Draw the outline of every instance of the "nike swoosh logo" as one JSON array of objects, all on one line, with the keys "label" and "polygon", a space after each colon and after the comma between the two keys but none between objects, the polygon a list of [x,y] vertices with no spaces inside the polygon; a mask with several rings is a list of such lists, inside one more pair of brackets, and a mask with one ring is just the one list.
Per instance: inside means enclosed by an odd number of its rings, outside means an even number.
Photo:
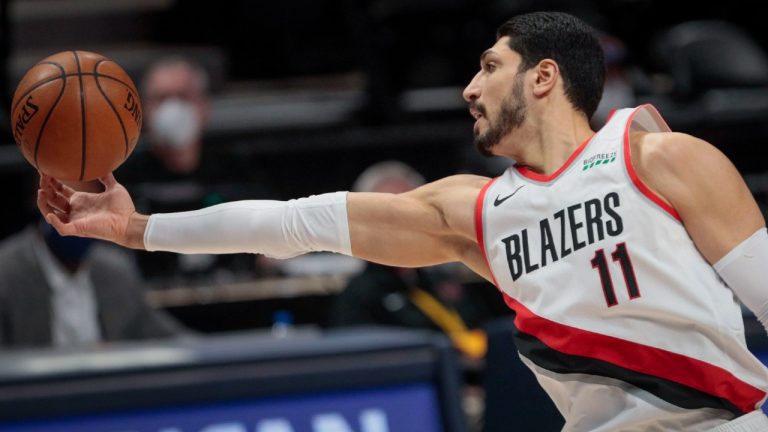
[{"label": "nike swoosh logo", "polygon": [[497,207],[507,200],[513,196],[521,189],[527,185],[521,185],[514,191],[510,194],[502,198],[499,197],[501,196],[497,196],[494,201],[494,207]]}]

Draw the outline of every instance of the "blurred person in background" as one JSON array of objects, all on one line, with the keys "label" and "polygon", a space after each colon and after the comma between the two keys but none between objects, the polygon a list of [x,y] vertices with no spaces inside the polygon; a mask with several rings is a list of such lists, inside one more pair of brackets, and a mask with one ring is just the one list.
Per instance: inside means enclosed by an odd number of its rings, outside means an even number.
[{"label": "blurred person in background", "polygon": [[[112,245],[86,238],[62,237],[45,221],[39,220],[20,232],[0,241],[0,346],[13,347],[58,347],[85,346],[109,341],[165,338],[185,334],[186,330],[164,312],[152,308],[144,298],[144,287],[130,255]],[[98,182],[77,184],[79,190],[96,192],[102,189]]]},{"label": "blurred person in background", "polygon": [[[464,354],[474,358],[481,358],[485,353],[485,337],[479,330],[469,330],[481,321],[481,305],[470,302],[460,281],[457,267],[451,264],[422,268],[407,268],[386,266],[374,263],[366,263],[362,273],[351,278],[344,290],[338,295],[332,306],[329,322],[334,326],[382,325],[432,329],[445,332],[453,341],[455,346]],[[352,186],[355,192],[373,192],[398,194],[410,191],[424,184],[425,180],[415,169],[400,161],[387,161],[377,163],[365,169]]]},{"label": "blurred person in background", "polygon": [[144,118],[146,128],[145,137],[148,150],[147,157],[141,158],[141,181],[161,180],[170,180],[195,174],[200,169],[203,146],[203,134],[209,118],[210,110],[208,73],[199,65],[182,57],[171,57],[158,60],[148,68],[141,83]]}]

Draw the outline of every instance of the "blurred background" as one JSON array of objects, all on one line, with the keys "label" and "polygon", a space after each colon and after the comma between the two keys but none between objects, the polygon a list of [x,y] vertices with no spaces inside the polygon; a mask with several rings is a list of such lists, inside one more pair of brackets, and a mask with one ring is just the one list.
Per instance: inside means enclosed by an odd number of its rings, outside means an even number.
[{"label": "blurred background", "polygon": [[[37,175],[21,156],[10,135],[9,106],[16,84],[31,65],[56,52],[75,49],[97,52],[121,64],[141,90],[144,112],[142,139],[127,163],[115,172],[144,212],[188,210],[236,199],[287,199],[336,190],[403,191],[448,175],[466,172],[496,177],[509,165],[506,161],[479,157],[472,146],[472,122],[460,93],[478,69],[479,55],[494,42],[495,28],[512,15],[537,10],[564,10],[579,16],[600,30],[608,71],[604,98],[592,123],[598,128],[613,108],[649,103],[657,107],[673,130],[694,134],[720,148],[738,167],[764,210],[768,201],[768,168],[763,147],[768,135],[768,34],[751,1],[666,3],[658,0],[335,0],[185,2],[170,0],[5,0],[0,3],[0,180],[3,194],[0,217],[0,353],[38,348],[47,356],[65,355],[122,340],[172,338],[173,344],[243,332],[273,339],[295,333],[322,335],[355,326],[387,325],[446,334],[457,356],[463,420],[469,430],[509,430],[493,424],[509,410],[508,400],[529,399],[531,414],[543,405],[534,393],[497,387],[502,371],[492,376],[491,354],[499,365],[517,361],[512,348],[500,354],[497,339],[508,334],[507,310],[494,287],[455,265],[415,270],[384,268],[329,254],[315,254],[281,262],[254,255],[211,256],[131,253],[104,245],[67,243],[40,222],[34,204]],[[763,330],[748,317],[749,342],[758,351],[765,348]],[[103,295],[118,281],[126,282],[130,298]],[[487,403],[486,392],[497,393],[498,406]],[[45,278],[31,279],[27,273],[42,268]],[[13,361],[26,362],[37,354],[25,352]],[[37,295],[29,294],[32,285],[49,286]],[[557,415],[545,410],[538,415],[553,419],[557,431]],[[34,335],[27,323],[38,322],[41,331]],[[5,379],[13,382],[16,370],[10,368]],[[514,373],[505,380],[524,380]]]}]

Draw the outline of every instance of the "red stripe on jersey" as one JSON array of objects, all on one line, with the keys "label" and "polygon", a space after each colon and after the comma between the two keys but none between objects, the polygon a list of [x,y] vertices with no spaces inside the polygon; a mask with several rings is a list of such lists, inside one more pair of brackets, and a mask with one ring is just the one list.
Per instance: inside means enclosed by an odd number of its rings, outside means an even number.
[{"label": "red stripe on jersey", "polygon": [[515,165],[515,167],[520,174],[527,178],[540,182],[550,182],[556,178],[571,165],[574,160],[581,154],[587,145],[596,134],[592,134],[589,138],[584,141],[571,155],[561,167],[554,173],[548,176],[537,173],[524,166]]},{"label": "red stripe on jersey", "polygon": [[499,177],[497,177],[488,181],[486,184],[481,190],[478,195],[475,206],[475,228],[477,241],[483,257],[491,275],[494,284],[499,289],[499,285],[496,280],[485,249],[483,227],[483,209],[485,198],[487,191],[490,187]]},{"label": "red stripe on jersey", "polygon": [[629,370],[674,382],[726,400],[744,412],[752,412],[767,394],[761,390],[740,380],[728,371],[703,361],[665,350],[561,324],[536,315],[520,303],[504,293],[505,303],[517,313],[514,322],[519,331],[532,335],[549,347],[561,353],[601,360]]},{"label": "red stripe on jersey", "polygon": [[653,106],[649,105],[645,105],[636,108],[630,116],[624,132],[624,158],[626,169],[632,181],[639,191],[649,199],[679,221],[682,221],[676,210],[648,187],[638,176],[631,162],[630,129],[635,116],[641,109],[648,108],[648,110],[657,121],[665,125],[664,121]]}]

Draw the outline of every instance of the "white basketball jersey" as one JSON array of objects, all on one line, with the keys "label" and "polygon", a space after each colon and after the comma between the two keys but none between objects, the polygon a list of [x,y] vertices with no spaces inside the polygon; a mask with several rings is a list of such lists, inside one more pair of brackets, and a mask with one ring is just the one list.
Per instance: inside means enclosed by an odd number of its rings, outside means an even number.
[{"label": "white basketball jersey", "polygon": [[478,239],[498,287],[515,314],[517,350],[567,420],[564,431],[664,430],[705,430],[760,407],[766,396],[768,371],[746,348],[741,312],[732,292],[699,253],[676,212],[638,179],[630,160],[629,131],[670,131],[656,110],[648,105],[616,112],[602,129],[578,148],[559,171],[547,177],[515,165],[487,185],[479,195],[476,210]]}]

